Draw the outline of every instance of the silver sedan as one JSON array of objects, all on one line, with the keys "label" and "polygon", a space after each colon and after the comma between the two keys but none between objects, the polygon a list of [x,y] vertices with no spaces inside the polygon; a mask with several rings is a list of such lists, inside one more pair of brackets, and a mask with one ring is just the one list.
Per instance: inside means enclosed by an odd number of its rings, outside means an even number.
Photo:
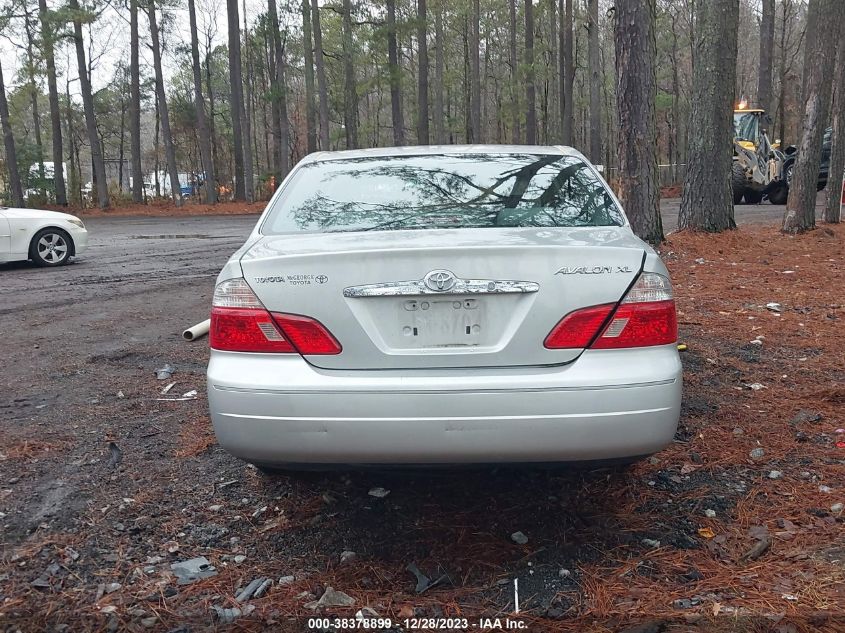
[{"label": "silver sedan", "polygon": [[551,462],[638,458],[660,450],[672,440],[679,418],[682,385],[673,292],[666,268],[654,251],[633,234],[617,199],[591,164],[576,151],[564,147],[450,146],[314,153],[299,163],[271,200],[250,237],[221,270],[215,291],[211,316],[208,392],[212,420],[219,443],[234,455],[265,468],[284,465]]}]

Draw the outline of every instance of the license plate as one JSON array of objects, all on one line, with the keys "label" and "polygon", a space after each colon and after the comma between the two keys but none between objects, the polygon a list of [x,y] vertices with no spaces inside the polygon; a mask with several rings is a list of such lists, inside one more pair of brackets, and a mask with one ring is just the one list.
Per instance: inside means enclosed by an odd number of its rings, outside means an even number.
[{"label": "license plate", "polygon": [[454,297],[437,298],[403,299],[398,304],[400,339],[410,348],[478,346],[484,332],[485,318],[485,304],[483,299]]}]

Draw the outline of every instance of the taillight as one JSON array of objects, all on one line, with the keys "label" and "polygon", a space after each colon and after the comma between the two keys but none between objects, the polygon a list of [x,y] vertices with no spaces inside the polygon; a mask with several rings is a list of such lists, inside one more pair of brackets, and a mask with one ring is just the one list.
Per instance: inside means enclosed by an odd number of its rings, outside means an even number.
[{"label": "taillight", "polygon": [[213,307],[211,313],[211,321],[209,333],[209,344],[214,349],[227,351],[273,353],[295,353],[296,351],[288,340],[279,332],[270,315],[265,309],[249,308],[244,309]]},{"label": "taillight", "polygon": [[677,342],[677,324],[674,300],[665,301],[622,304],[614,314],[609,324],[590,347],[596,349],[613,349],[664,345]]},{"label": "taillight", "polygon": [[313,319],[299,315],[272,313],[273,319],[286,337],[302,355],[335,355],[341,353],[342,349],[341,345],[327,329],[320,323]]},{"label": "taillight", "polygon": [[600,335],[590,346],[595,349],[612,349],[653,346],[670,344],[677,341],[677,319],[671,283],[667,277],[656,273],[643,272],[627,294]]},{"label": "taillight", "polygon": [[641,274],[637,281],[616,309],[612,303],[580,309],[565,316],[547,336],[544,345],[551,349],[577,348],[610,349],[641,347],[670,344],[677,340],[677,321],[672,288],[669,279],[659,274],[646,272]]},{"label": "taillight", "polygon": [[615,304],[604,304],[574,311],[565,316],[552,330],[544,341],[544,347],[551,349],[561,349],[584,348],[588,346],[614,309]]},{"label": "taillight", "polygon": [[231,279],[220,283],[215,289],[212,306],[209,342],[213,349],[227,351],[269,353],[299,353],[304,355],[337,354],[342,351],[340,344],[322,324],[308,317],[268,312],[244,279]]},{"label": "taillight", "polygon": [[244,279],[239,278],[224,281],[217,285],[214,292],[209,333],[209,344],[214,349],[227,351],[273,353],[296,353],[295,349],[279,330],[270,315]]}]

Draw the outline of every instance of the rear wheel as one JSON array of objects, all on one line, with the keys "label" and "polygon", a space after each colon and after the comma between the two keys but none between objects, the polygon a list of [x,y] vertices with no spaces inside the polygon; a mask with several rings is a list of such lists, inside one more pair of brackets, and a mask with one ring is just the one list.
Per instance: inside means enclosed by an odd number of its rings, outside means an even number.
[{"label": "rear wheel", "polygon": [[751,189],[746,189],[744,195],[745,202],[748,204],[757,204],[761,202],[763,195],[762,193]]},{"label": "rear wheel", "polygon": [[34,263],[40,266],[49,267],[62,265],[68,262],[73,251],[73,241],[65,231],[55,228],[47,228],[36,233],[31,242],[29,254]]},{"label": "rear wheel", "polygon": [[770,203],[776,205],[782,205],[786,203],[788,196],[789,188],[784,183],[771,192],[768,196]]},{"label": "rear wheel", "polygon": [[740,204],[746,191],[746,179],[744,171],[741,165],[735,160],[732,165],[731,183],[733,195],[733,201],[735,205]]}]

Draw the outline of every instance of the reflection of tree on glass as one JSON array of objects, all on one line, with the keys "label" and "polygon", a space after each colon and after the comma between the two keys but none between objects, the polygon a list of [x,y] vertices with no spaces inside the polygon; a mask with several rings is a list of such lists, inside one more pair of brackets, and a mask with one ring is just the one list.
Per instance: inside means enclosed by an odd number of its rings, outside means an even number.
[{"label": "reflection of tree on glass", "polygon": [[622,214],[593,169],[577,156],[521,154],[459,154],[355,157],[333,159],[306,164],[300,167],[280,196],[273,203],[263,229],[264,233],[320,232],[405,229],[511,227],[621,226],[624,222]]}]

